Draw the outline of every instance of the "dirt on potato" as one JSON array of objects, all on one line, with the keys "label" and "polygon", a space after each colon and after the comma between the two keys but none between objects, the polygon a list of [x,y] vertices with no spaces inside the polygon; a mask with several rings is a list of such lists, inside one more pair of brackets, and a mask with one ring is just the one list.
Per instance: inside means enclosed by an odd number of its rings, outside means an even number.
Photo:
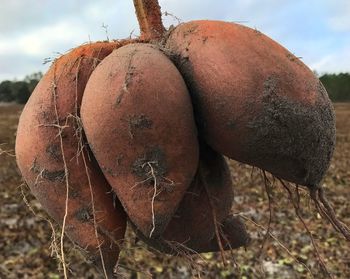
[{"label": "dirt on potato", "polygon": [[[224,267],[219,253],[208,253],[185,259],[148,251],[142,243],[128,230],[129,240],[121,254],[119,272],[121,278],[198,278],[199,273],[204,278],[310,278],[309,269],[316,278],[326,278],[320,271],[310,240],[302,225],[296,216],[287,194],[277,182],[272,187],[272,216],[271,231],[281,244],[273,239],[269,238],[259,259],[260,248],[265,234],[261,227],[267,227],[269,216],[269,206],[263,184],[263,178],[259,170],[230,160],[230,167],[234,170],[232,179],[235,187],[235,202],[232,209],[233,213],[240,213],[244,218],[253,243],[246,249],[242,248],[233,253],[234,258],[227,252],[228,264]],[[17,105],[0,105],[0,187],[0,278],[52,278],[63,278],[63,273],[57,260],[51,256],[53,239],[51,225],[46,221],[48,217],[39,204],[29,192],[26,186],[20,186],[22,182],[17,169],[13,152],[18,119],[22,107]],[[345,223],[350,224],[350,206],[348,199],[350,192],[350,103],[335,104],[337,127],[337,142],[334,156],[324,182],[326,192],[338,215]],[[350,245],[325,221],[317,214],[305,191],[301,191],[301,212],[319,247],[321,255],[334,278],[350,278]],[[69,278],[102,278],[90,264],[86,263],[80,253],[67,238],[66,245],[67,260],[71,274]],[[289,250],[282,248],[281,243]],[[60,232],[55,225],[55,231]],[[238,262],[238,267],[233,264]],[[259,227],[252,222],[258,223]]]}]

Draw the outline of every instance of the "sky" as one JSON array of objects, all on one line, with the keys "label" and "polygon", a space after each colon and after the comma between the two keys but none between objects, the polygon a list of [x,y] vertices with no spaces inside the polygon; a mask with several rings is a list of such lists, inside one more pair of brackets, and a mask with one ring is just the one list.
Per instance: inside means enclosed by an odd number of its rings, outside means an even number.
[{"label": "sky", "polygon": [[[45,72],[50,65],[42,63],[48,58],[54,58],[72,48],[84,43],[91,41],[110,39],[120,39],[132,36],[137,36],[139,32],[132,0],[0,0],[0,81],[7,79],[20,79],[29,74],[40,71]],[[344,0],[167,0],[159,0],[163,13],[167,12],[175,16],[163,16],[165,26],[178,25],[178,18],[183,22],[198,19],[211,19],[235,22],[257,29],[275,40],[299,57],[313,70],[320,74],[328,72],[350,72],[350,0]]]}]

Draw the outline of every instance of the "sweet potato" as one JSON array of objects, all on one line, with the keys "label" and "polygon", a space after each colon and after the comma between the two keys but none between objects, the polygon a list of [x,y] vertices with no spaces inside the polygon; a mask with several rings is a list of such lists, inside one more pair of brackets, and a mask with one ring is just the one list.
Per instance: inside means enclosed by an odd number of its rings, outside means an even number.
[{"label": "sweet potato", "polygon": [[220,234],[224,233],[221,239],[224,249],[235,248],[246,245],[249,238],[242,223],[237,219],[230,218],[225,222],[230,213],[233,199],[233,193],[232,182],[230,172],[224,158],[219,154],[207,147],[202,146],[200,152],[200,163],[195,177],[168,226],[159,239],[150,239],[143,235],[133,226],[139,238],[152,247],[163,252],[172,254],[185,253],[193,253],[212,252],[219,251],[219,247],[217,243],[216,226]]},{"label": "sweet potato", "polygon": [[217,151],[233,159],[256,166],[271,173],[280,178],[312,188],[320,183],[328,167],[335,146],[335,126],[333,109],[324,87],[309,69],[293,54],[260,32],[240,25],[226,22],[202,20],[204,21],[194,21],[177,26],[171,33],[166,43],[166,47],[184,78],[191,94],[199,131],[211,147]]},{"label": "sweet potato", "polygon": [[[225,218],[220,227],[221,231],[221,235],[220,235],[223,246],[225,250],[229,250],[248,246],[250,243],[251,239],[246,229],[244,222],[237,216],[230,215]],[[213,239],[211,243],[210,251],[218,251],[219,249],[218,245],[218,241]]]},{"label": "sweet potato", "polygon": [[101,268],[105,267],[107,275],[111,275],[118,258],[120,240],[124,238],[126,223],[126,216],[121,206],[114,203],[110,188],[93,156],[87,147],[82,130],[79,114],[81,100],[86,83],[90,75],[98,63],[121,43],[94,43],[81,46],[56,60],[35,89],[23,111],[19,122],[16,143],[16,149],[17,163],[24,178],[31,190],[42,206],[59,224],[64,225],[64,230],[71,240],[88,253],[88,257]]},{"label": "sweet potato", "polygon": [[154,46],[147,44],[131,44],[116,50],[99,64],[91,76],[86,87],[82,103],[81,113],[83,125],[90,146],[107,179],[113,188],[133,223],[146,235],[152,237],[157,237],[163,232],[183,197],[195,174],[198,162],[198,150],[197,135],[190,98],[185,84],[180,74],[170,60]]}]

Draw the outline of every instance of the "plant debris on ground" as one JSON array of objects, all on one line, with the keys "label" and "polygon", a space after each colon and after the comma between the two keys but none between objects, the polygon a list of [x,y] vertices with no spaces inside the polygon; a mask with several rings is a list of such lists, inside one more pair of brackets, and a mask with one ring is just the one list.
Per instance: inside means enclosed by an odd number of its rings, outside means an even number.
[{"label": "plant debris on ground", "polygon": [[[128,240],[120,256],[118,272],[121,278],[216,278],[313,278],[326,278],[322,273],[309,236],[295,213],[287,193],[277,181],[271,185],[270,197],[265,193],[264,176],[260,171],[249,166],[230,161],[235,195],[235,201],[232,209],[233,213],[241,215],[253,240],[249,247],[227,253],[227,263],[224,267],[219,253],[208,253],[196,256],[177,257],[164,255],[154,251],[148,251],[145,245],[128,230]],[[0,106],[0,278],[63,278],[63,273],[59,262],[55,257],[56,242],[59,238],[59,228],[53,223],[48,222],[49,218],[21,180],[15,161],[14,152],[15,133],[22,106],[9,104]],[[333,205],[339,218],[350,225],[350,206],[348,199],[350,191],[350,103],[335,104],[337,123],[337,143],[335,153],[324,181],[326,194]],[[331,225],[318,214],[306,191],[301,191],[301,214],[317,243],[320,254],[334,278],[350,278],[350,245],[341,235],[334,231]],[[66,238],[66,260],[70,274],[68,278],[101,278],[91,264],[87,263],[76,247]],[[269,221],[270,209],[272,218],[269,235],[264,242]],[[271,199],[271,209],[267,200]]]}]

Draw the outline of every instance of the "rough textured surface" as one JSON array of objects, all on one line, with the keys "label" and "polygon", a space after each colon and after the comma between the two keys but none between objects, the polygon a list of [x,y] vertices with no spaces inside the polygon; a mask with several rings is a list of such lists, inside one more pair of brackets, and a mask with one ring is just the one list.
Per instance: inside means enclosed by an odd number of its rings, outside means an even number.
[{"label": "rough textured surface", "polygon": [[[171,254],[188,254],[219,251],[215,230],[213,211],[215,212],[217,222],[225,235],[229,234],[231,237],[228,238],[224,236],[222,240],[223,245],[227,250],[230,247],[237,248],[246,244],[248,237],[243,224],[237,219],[224,222],[230,213],[233,199],[233,191],[230,171],[224,158],[209,148],[202,146],[200,153],[200,165],[196,175],[191,185],[188,189],[176,212],[163,234],[157,239],[149,239],[143,235],[133,226],[138,236],[149,245],[157,250]],[[212,202],[214,208],[210,207]]]},{"label": "rough textured surface", "polygon": [[190,98],[185,84],[179,72],[169,59],[154,46],[146,44],[132,44],[116,50],[99,65],[91,76],[85,90],[81,112],[83,125],[90,145],[103,172],[119,198],[133,223],[147,236],[157,237],[163,232],[183,197],[195,174],[198,162],[198,150],[197,135]]},{"label": "rough textured surface", "polygon": [[[88,253],[88,257],[101,267],[100,256],[98,246],[101,247],[107,272],[112,273],[114,265],[116,264],[119,252],[118,242],[123,239],[126,225],[126,217],[124,212],[121,208],[115,209],[110,187],[104,177],[87,146],[83,136],[79,116],[80,103],[87,80],[98,63],[114,49],[120,45],[117,43],[94,43],[81,46],[56,60],[37,86],[25,107],[19,121],[16,143],[16,151],[17,163],[24,178],[31,190],[43,207],[55,219],[58,224],[62,225],[65,212],[67,182],[69,186],[68,192],[69,198],[65,232],[73,241]],[[90,184],[93,190],[95,217],[97,224],[98,240],[95,233]],[[63,151],[67,169],[66,173],[63,158]],[[62,147],[60,140],[60,132],[62,139]],[[86,167],[84,162],[85,157]]]},{"label": "rough textured surface", "polygon": [[177,26],[171,33],[167,41],[166,49],[182,74],[190,91],[200,132],[205,138],[209,145],[219,152],[233,159],[259,167],[272,173],[281,178],[300,184],[310,186],[318,185],[328,167],[334,149],[335,135],[333,108],[323,87],[315,76],[300,60],[287,50],[258,31],[236,24],[217,21],[194,21]]},{"label": "rough textured surface", "polygon": [[[296,180],[300,184],[312,187],[316,187],[322,179],[329,166],[335,145],[334,114],[330,104],[318,101],[314,106],[301,104],[284,97],[282,92],[278,92],[279,88],[277,82],[271,85],[272,80],[269,80],[269,85],[265,84],[266,89],[263,93],[263,97],[259,100],[262,104],[262,111],[251,120],[247,125],[249,132],[249,136],[243,149],[247,157],[247,162],[257,162],[255,165],[263,169],[268,165],[268,170],[276,176],[292,181]],[[320,83],[320,93],[327,99],[327,94]],[[249,107],[254,107],[254,103],[247,106],[247,111],[254,113]]]},{"label": "rough textured surface", "polygon": [[156,39],[162,36],[163,32],[165,31],[164,27],[162,23],[162,17],[159,5],[157,1],[143,0],[135,0],[133,1],[140,28],[141,34],[140,38],[143,40]]}]

